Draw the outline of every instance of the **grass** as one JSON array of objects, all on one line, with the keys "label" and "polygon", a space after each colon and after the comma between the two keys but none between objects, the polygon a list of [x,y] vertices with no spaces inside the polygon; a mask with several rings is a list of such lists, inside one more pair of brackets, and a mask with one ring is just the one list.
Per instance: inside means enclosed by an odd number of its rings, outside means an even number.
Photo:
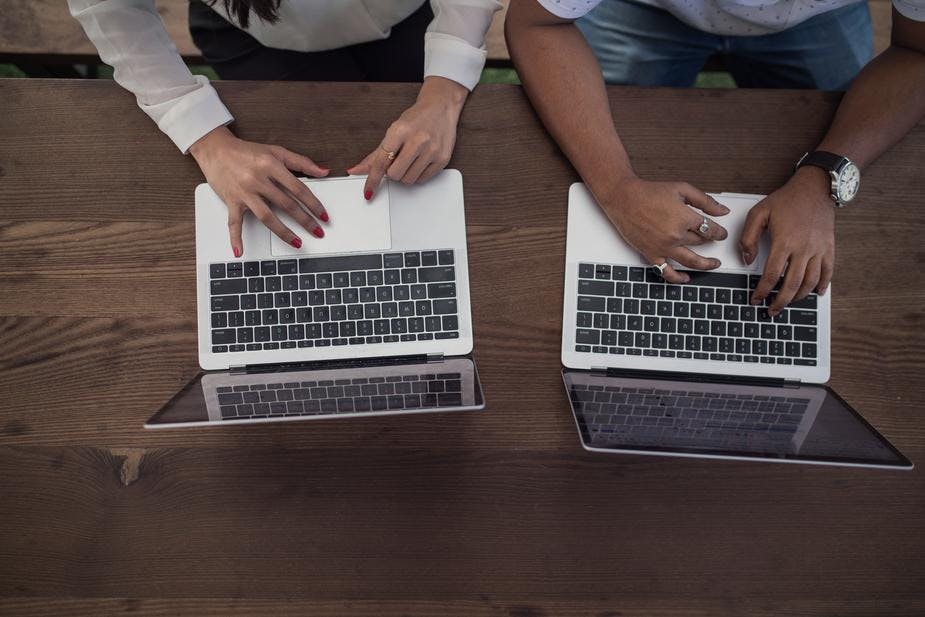
[{"label": "grass", "polygon": [[[735,83],[730,74],[725,72],[703,72],[698,75],[695,87],[706,88],[736,88]],[[515,70],[508,68],[485,68],[482,73],[480,83],[495,84],[510,84],[519,85],[520,81]],[[25,73],[13,64],[0,64],[0,78],[27,77]],[[190,69],[193,74],[204,75],[213,80],[219,80],[218,76],[211,67],[204,65],[191,65]],[[97,78],[112,79],[113,69],[106,65],[100,65],[97,69]]]}]

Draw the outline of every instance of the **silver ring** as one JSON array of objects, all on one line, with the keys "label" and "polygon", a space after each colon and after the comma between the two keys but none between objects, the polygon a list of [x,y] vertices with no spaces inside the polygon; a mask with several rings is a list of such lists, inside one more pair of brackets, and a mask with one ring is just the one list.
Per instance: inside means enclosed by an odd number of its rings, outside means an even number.
[{"label": "silver ring", "polygon": [[705,236],[709,233],[710,225],[708,220],[705,216],[696,231],[701,235]]},{"label": "silver ring", "polygon": [[668,266],[667,262],[660,264],[651,264],[651,268],[658,276],[663,277],[664,269]]}]

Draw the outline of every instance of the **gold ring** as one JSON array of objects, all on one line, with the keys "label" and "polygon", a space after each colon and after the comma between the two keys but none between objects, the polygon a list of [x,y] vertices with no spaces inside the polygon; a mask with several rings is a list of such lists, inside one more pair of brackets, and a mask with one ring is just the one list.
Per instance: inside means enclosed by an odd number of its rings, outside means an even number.
[{"label": "gold ring", "polygon": [[389,161],[393,161],[396,157],[396,152],[387,150],[382,145],[378,146],[385,152]]}]

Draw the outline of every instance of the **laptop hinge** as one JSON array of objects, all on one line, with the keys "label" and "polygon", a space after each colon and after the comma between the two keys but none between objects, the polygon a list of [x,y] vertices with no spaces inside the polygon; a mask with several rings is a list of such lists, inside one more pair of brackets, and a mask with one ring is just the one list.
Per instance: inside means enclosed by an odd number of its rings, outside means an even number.
[{"label": "laptop hinge", "polygon": [[432,354],[418,354],[399,356],[387,356],[368,358],[352,358],[332,360],[283,363],[275,363],[233,366],[228,369],[231,374],[248,374],[290,371],[323,370],[411,364],[440,363],[444,362],[444,356],[441,352]]},{"label": "laptop hinge", "polygon": [[[678,381],[734,384],[758,386],[796,388],[802,385],[799,380],[777,378],[721,375],[700,373],[685,373],[665,371],[608,368],[602,371],[609,377],[627,377],[655,379],[666,379]],[[591,368],[593,373],[603,369]]]}]

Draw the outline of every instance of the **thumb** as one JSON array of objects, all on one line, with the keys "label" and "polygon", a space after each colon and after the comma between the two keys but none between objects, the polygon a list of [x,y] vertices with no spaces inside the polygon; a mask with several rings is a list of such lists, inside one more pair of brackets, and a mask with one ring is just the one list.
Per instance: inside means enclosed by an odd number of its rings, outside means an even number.
[{"label": "thumb", "polygon": [[306,156],[293,152],[280,146],[271,146],[271,150],[276,157],[290,170],[295,171],[300,171],[312,177],[322,177],[328,174],[330,170],[320,166]]},{"label": "thumb", "polygon": [[729,213],[729,208],[718,203],[715,199],[699,189],[687,183],[682,183],[679,187],[680,194],[688,204],[712,216],[722,216]]},{"label": "thumb", "polygon": [[758,243],[763,231],[767,226],[768,222],[768,211],[761,202],[749,211],[742,232],[739,244],[742,254],[743,261],[746,265],[750,265],[756,259],[758,252]]}]

